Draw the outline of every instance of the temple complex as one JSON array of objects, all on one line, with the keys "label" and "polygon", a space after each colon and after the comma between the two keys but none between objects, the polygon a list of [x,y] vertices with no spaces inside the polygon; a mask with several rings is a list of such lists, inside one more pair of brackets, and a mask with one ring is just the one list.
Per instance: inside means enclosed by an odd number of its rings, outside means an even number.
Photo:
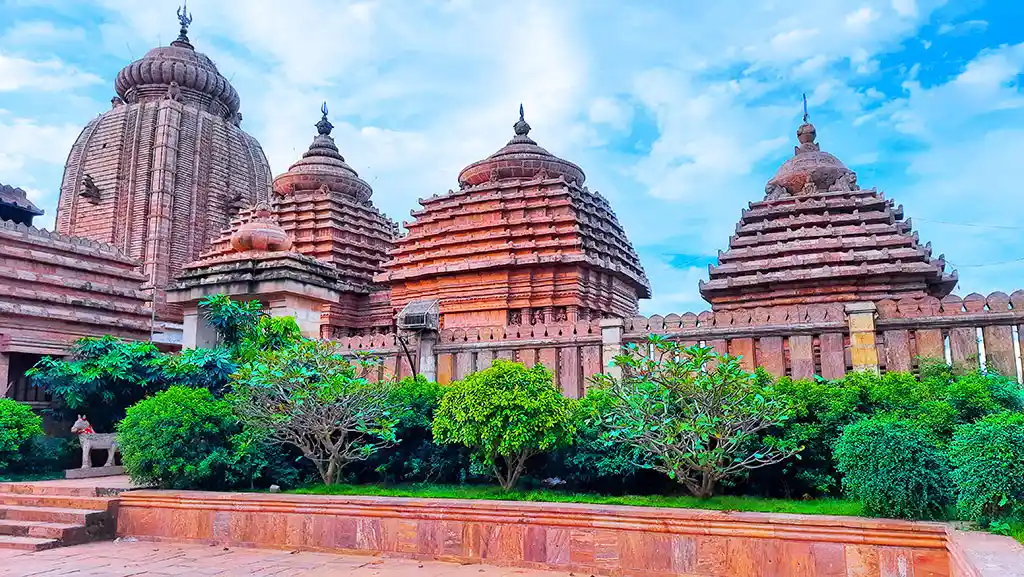
[{"label": "temple complex", "polygon": [[207,56],[195,50],[186,33],[192,17],[179,10],[180,34],[169,46],[156,47],[118,72],[111,108],[86,125],[68,155],[57,208],[56,229],[63,234],[83,237],[112,245],[131,258],[141,260],[147,288],[155,288],[158,319],[180,322],[180,311],[162,304],[162,291],[188,262],[194,261],[229,224],[236,212],[270,196],[270,167],[258,142],[241,129],[240,96]]},{"label": "temple complex", "polygon": [[548,152],[528,136],[531,128],[521,115],[514,127],[515,134],[508,144],[489,157],[467,166],[458,176],[459,190],[421,200],[422,209],[413,211],[414,221],[406,225],[408,233],[399,239],[378,281],[390,285],[392,309],[399,310],[411,301],[439,299],[442,321],[446,327],[480,327],[576,321],[637,314],[637,299],[650,297],[650,286],[638,258],[605,198],[584,186],[585,175],[579,167]]},{"label": "temple complex", "polygon": [[955,272],[947,275],[943,256],[933,258],[930,243],[921,245],[909,219],[903,220],[903,210],[875,189],[860,190],[855,173],[815,143],[816,129],[805,117],[797,132],[799,143],[792,158],[785,162],[766,186],[764,199],[744,209],[727,251],[719,253],[718,265],[709,267],[709,281],[700,283],[700,294],[717,310],[723,310],[817,303],[841,303],[947,296],[958,282]]}]

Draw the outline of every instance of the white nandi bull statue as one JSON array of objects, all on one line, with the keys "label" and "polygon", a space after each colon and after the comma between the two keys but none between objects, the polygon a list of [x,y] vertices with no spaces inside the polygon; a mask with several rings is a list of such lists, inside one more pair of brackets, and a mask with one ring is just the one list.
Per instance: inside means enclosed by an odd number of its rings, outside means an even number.
[{"label": "white nandi bull statue", "polygon": [[82,469],[92,469],[90,450],[95,449],[106,449],[108,453],[105,467],[115,467],[115,455],[119,450],[115,433],[97,434],[84,414],[79,416],[71,428],[71,432],[79,437],[82,449]]}]

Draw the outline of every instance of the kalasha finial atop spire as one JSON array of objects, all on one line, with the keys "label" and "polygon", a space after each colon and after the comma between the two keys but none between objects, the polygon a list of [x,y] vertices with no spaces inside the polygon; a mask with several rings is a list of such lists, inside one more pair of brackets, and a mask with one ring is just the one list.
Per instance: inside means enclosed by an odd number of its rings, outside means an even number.
[{"label": "kalasha finial atop spire", "polygon": [[803,93],[803,122],[797,131],[797,135],[800,145],[794,148],[797,156],[803,152],[820,151],[819,146],[815,143],[816,135],[816,128],[809,121],[808,107],[806,93]]},{"label": "kalasha finial atop spire", "polygon": [[187,10],[187,0],[185,0],[182,6],[177,9],[177,15],[180,26],[179,36],[175,41],[175,43],[180,43],[192,47],[187,36],[188,29],[193,20],[191,13]]},{"label": "kalasha finial atop spire", "polygon": [[329,136],[334,126],[328,121],[328,108],[326,102],[324,101],[321,106],[322,118],[315,126],[316,126],[320,135]]},{"label": "kalasha finial atop spire", "polygon": [[525,121],[523,104],[521,102],[519,109],[519,119],[514,125],[515,134],[518,136],[527,136],[531,128],[529,124]]}]

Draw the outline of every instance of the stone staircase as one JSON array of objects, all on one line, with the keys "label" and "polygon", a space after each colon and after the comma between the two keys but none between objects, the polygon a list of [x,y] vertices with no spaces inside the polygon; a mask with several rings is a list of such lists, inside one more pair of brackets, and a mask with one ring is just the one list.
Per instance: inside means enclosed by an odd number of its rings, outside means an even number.
[{"label": "stone staircase", "polygon": [[18,549],[32,551],[82,543],[87,541],[113,538],[116,529],[117,495],[125,489],[109,489],[94,487],[53,485],[45,483],[0,483],[0,549]]}]

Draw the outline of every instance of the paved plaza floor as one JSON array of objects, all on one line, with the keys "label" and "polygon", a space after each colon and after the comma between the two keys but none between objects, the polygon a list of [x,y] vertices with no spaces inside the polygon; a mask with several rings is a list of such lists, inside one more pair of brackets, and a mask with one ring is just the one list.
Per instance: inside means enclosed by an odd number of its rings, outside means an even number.
[{"label": "paved plaza floor", "polygon": [[181,576],[261,576],[304,577],[340,575],[362,577],[567,577],[567,573],[551,572],[473,564],[467,565],[434,561],[424,561],[366,556],[240,548],[230,548],[185,544],[122,541],[112,542],[107,541],[30,553],[16,551],[0,550],[0,576],[35,577],[72,576],[76,577]]}]

